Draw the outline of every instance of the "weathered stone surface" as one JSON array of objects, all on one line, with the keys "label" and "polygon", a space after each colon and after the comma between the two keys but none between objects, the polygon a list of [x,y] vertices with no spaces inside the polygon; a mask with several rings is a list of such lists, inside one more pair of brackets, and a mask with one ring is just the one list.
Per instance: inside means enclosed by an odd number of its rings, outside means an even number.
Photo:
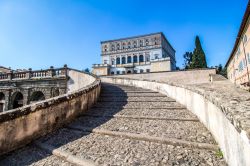
[{"label": "weathered stone surface", "polygon": [[[208,131],[200,122],[194,121],[183,121],[180,119],[189,117],[196,118],[192,113],[185,109],[153,109],[149,107],[138,109],[117,109],[115,108],[107,109],[108,102],[103,102],[102,108],[95,109],[95,108],[90,109],[86,114],[113,115],[124,115],[137,116],[142,115],[150,117],[154,116],[160,118],[174,117],[179,120],[140,119],[128,118],[96,117],[84,116],[76,120],[65,128],[63,128],[39,139],[39,142],[54,147],[59,150],[80,159],[93,161],[98,165],[150,165],[154,166],[161,165],[216,165],[220,166],[227,165],[222,157],[215,154],[218,152],[213,149],[207,150],[202,142],[206,143],[217,148],[216,144]],[[12,157],[18,165],[17,157],[18,150],[1,161],[9,161]],[[122,89],[123,87],[103,84],[104,90],[107,86],[111,86],[116,89]],[[137,101],[143,102],[145,97],[137,97]],[[116,92],[111,95],[119,95],[124,92]],[[41,162],[46,160],[46,158],[40,158]],[[117,102],[122,105],[127,105],[123,102]],[[84,128],[89,128],[84,133]],[[27,156],[23,158],[27,161]],[[58,161],[59,165],[62,162]]]}]

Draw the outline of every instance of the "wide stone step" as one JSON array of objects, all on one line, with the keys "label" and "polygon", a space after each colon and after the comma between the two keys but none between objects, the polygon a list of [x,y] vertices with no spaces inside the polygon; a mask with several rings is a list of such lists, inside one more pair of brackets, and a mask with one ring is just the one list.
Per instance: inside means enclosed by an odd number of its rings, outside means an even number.
[{"label": "wide stone step", "polygon": [[165,102],[169,102],[173,101],[171,102],[176,101],[170,98],[165,96],[159,97],[143,97],[145,96],[137,97],[133,97],[129,96],[131,97],[103,97],[99,98],[99,100],[97,101],[104,102],[116,102],[120,101],[118,102],[125,101],[131,101],[135,102],[136,101],[141,102],[145,102],[149,101],[149,102],[153,101],[158,102],[156,101]]},{"label": "wide stone step", "polygon": [[126,102],[126,101],[124,102],[99,102],[94,105],[94,107],[101,107],[105,108],[108,107],[131,108],[131,109],[136,108],[160,108],[175,107],[179,107],[179,108],[183,107],[182,105],[176,102],[157,102],[153,101],[149,102],[150,101],[144,102],[130,102],[132,101]]},{"label": "wide stone step", "polygon": [[90,114],[107,115],[117,115],[136,116],[141,116],[156,117],[175,118],[196,118],[196,116],[189,111],[184,108],[185,109],[150,109],[146,108],[136,109],[129,109],[111,108],[102,108],[96,109],[98,108],[92,108],[91,110],[86,113]]},{"label": "wide stone step", "polygon": [[79,131],[74,131],[71,129],[62,129],[54,133],[43,138],[44,143],[59,147],[59,150],[64,151],[83,159],[89,159],[93,161],[98,165],[178,165],[182,164],[189,165],[206,165],[211,164],[218,165],[226,165],[223,160],[216,156],[215,151],[199,149],[200,148],[191,148],[183,146],[175,146],[170,144],[166,144],[127,138],[105,134],[88,133]]},{"label": "wide stone step", "polygon": [[144,134],[152,136],[161,137],[175,138],[193,142],[216,144],[212,136],[208,130],[199,122],[189,121],[179,121],[173,120],[165,121],[159,120],[137,119],[120,118],[92,117],[82,117],[73,123],[74,124],[80,126],[84,126],[90,128],[104,129],[106,130],[124,132],[140,134]]},{"label": "wide stone step", "polygon": [[116,93],[118,94],[114,93],[102,93],[101,92],[100,97],[107,97],[105,98],[109,97],[107,98],[112,97],[165,97],[167,96],[159,93]]}]

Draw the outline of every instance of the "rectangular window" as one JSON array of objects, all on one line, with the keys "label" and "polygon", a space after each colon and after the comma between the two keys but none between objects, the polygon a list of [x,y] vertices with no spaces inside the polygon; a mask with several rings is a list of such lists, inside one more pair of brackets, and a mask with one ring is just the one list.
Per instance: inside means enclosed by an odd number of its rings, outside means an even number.
[{"label": "rectangular window", "polygon": [[250,54],[248,53],[247,52],[248,64],[250,64]]},{"label": "rectangular window", "polygon": [[243,67],[243,62],[242,60],[239,64],[238,69],[240,73],[242,71],[244,66]]}]

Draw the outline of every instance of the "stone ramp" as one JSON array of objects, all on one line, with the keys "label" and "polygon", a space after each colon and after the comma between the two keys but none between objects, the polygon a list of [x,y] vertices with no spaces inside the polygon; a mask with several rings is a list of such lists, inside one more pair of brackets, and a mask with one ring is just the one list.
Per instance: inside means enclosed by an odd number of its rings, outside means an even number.
[{"label": "stone ramp", "polygon": [[117,165],[219,165],[227,165],[218,153],[218,146],[210,133],[198,120],[194,115],[172,99],[161,94],[144,89],[126,86],[107,84],[103,84],[101,96],[97,104],[88,112],[84,115],[65,127],[46,136],[23,148],[9,154],[1,157],[0,165],[87,165]]}]

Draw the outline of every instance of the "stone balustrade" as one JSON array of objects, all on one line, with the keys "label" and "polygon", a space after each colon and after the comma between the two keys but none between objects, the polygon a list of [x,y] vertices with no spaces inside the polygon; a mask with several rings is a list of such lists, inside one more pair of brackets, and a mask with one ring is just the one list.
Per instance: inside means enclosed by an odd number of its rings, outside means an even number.
[{"label": "stone balustrade", "polygon": [[[34,140],[57,129],[70,122],[91,108],[91,107],[98,99],[100,93],[101,87],[101,83],[99,79],[93,75],[88,74],[83,72],[68,68],[65,67],[60,69],[52,69],[40,71],[32,71],[30,70],[26,72],[12,73],[11,79],[31,79],[27,76],[34,78],[59,77],[69,75],[69,81],[68,90],[69,89],[68,93],[64,94],[27,105],[0,113],[0,155],[7,153],[11,151],[20,147],[24,146]],[[10,80],[5,76],[9,74],[2,74],[0,78],[4,77],[6,80]],[[67,71],[68,73],[64,72]]]},{"label": "stone balustrade", "polygon": [[[220,147],[225,159],[230,166],[250,166],[250,160],[249,156],[250,152],[250,121],[249,104],[250,96],[249,92],[237,88],[227,80],[216,81],[215,79],[213,83],[204,83],[203,79],[193,82],[186,78],[182,78],[182,83],[179,79],[175,82],[167,82],[170,80],[160,80],[155,77],[153,81],[151,77],[144,75],[141,79],[138,75],[134,77],[127,76],[122,78],[117,76],[101,77],[102,82],[130,86],[139,87],[145,89],[149,89],[167,95],[187,107],[187,109],[194,113],[213,135]],[[186,71],[181,73],[172,73],[178,76],[188,74]],[[192,72],[197,72],[193,71],[189,71]]]},{"label": "stone balustrade", "polygon": [[50,69],[44,70],[35,70],[33,71],[30,69],[26,71],[17,72],[13,71],[12,71],[9,73],[0,73],[0,81],[9,81],[11,80],[34,79],[50,78],[57,77],[66,77],[67,75],[67,71],[68,69],[66,64],[63,68],[59,68],[55,69],[52,67]]}]

